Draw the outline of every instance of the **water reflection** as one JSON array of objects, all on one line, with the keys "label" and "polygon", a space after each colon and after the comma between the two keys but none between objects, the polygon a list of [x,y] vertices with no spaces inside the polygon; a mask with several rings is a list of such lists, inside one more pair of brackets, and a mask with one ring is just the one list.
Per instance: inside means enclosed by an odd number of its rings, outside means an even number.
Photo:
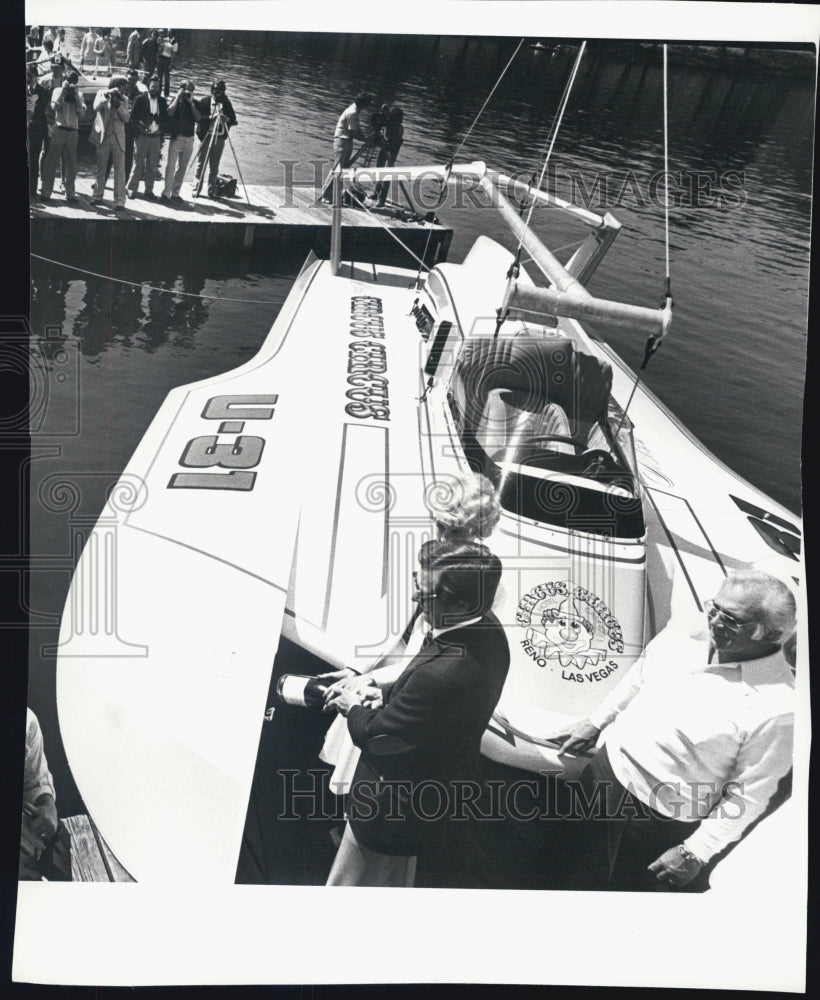
[{"label": "water reflection", "polygon": [[68,247],[52,251],[65,267],[34,257],[31,268],[32,303],[31,320],[34,332],[59,327],[65,336],[75,338],[84,359],[95,364],[105,352],[136,350],[152,354],[165,344],[186,352],[195,348],[198,334],[207,327],[214,302],[231,303],[233,296],[221,290],[225,283],[239,282],[236,289],[239,308],[246,312],[257,303],[268,324],[272,322],[289,286],[303,261],[284,259],[272,261],[266,256],[243,255],[213,262],[185,262],[183,270],[177,257],[157,255],[149,262],[122,260],[109,276],[102,273],[99,256],[80,257]]}]

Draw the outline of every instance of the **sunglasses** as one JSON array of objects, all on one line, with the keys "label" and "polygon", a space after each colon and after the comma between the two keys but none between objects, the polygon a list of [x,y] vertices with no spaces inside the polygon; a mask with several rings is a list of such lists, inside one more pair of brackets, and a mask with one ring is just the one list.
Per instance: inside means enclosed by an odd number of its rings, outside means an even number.
[{"label": "sunglasses", "polygon": [[759,625],[760,621],[756,620],[744,622],[740,621],[717,605],[714,600],[709,599],[704,602],[704,606],[709,620],[719,619],[724,628],[732,632],[737,632],[744,628]]}]

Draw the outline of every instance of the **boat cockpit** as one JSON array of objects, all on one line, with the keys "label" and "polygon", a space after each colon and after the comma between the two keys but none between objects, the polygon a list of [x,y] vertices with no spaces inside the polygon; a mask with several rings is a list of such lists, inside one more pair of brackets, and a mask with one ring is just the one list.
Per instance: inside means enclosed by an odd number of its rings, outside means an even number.
[{"label": "boat cockpit", "polygon": [[607,363],[576,348],[575,343],[561,334],[533,336],[525,331],[513,337],[478,336],[466,339],[451,378],[448,399],[467,459],[496,485],[502,508],[527,520],[619,538],[642,538],[645,532],[630,424],[611,401],[612,369]]}]

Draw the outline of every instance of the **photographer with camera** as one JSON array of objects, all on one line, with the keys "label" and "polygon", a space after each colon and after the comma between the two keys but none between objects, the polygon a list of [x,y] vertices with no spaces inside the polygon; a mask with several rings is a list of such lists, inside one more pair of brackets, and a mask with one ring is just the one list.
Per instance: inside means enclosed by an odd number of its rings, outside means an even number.
[{"label": "photographer with camera", "polygon": [[97,114],[92,130],[92,141],[98,142],[97,149],[96,178],[92,204],[100,204],[103,198],[109,156],[113,162],[115,210],[122,211],[125,207],[125,157],[126,141],[125,128],[131,117],[130,103],[127,96],[128,80],[124,75],[111,76],[108,89],[98,93],[94,101],[94,109]]},{"label": "photographer with camera", "polygon": [[[132,167],[137,130],[136,123],[130,117],[125,126],[125,179],[129,178]],[[135,69],[129,69],[126,74],[127,82],[125,93],[129,103],[129,108],[133,108],[134,99],[141,93],[147,93],[147,87],[139,81],[139,72]],[[106,187],[114,159],[110,156],[106,168],[105,183]]]},{"label": "photographer with camera", "polygon": [[197,126],[197,135],[200,140],[200,145],[197,151],[196,179],[194,197],[198,196],[201,190],[203,173],[207,160],[208,168],[208,197],[217,198],[217,179],[221,159],[229,129],[237,125],[237,121],[232,104],[228,98],[224,81],[218,80],[212,84],[211,94],[195,103],[201,116]]},{"label": "photographer with camera", "polygon": [[37,197],[37,188],[40,171],[41,154],[46,155],[50,146],[48,114],[52,94],[51,87],[39,82],[36,64],[30,63],[27,67],[27,127],[29,163],[29,195],[33,199]]},{"label": "photographer with camera", "polygon": [[194,84],[192,80],[183,80],[178,93],[168,106],[168,116],[170,124],[171,136],[166,163],[164,189],[160,198],[165,201],[182,201],[180,190],[193,153],[195,128],[201,117],[200,112],[193,98]]},{"label": "photographer with camera", "polygon": [[78,86],[79,77],[77,71],[71,70],[63,84],[52,91],[51,106],[54,119],[50,148],[43,161],[42,172],[42,200],[49,201],[53,190],[57,166],[62,162],[64,175],[63,179],[67,202],[78,202],[75,191],[76,169],[76,159],[79,122],[85,111],[84,95]]},{"label": "photographer with camera", "polygon": [[167,105],[165,98],[160,95],[160,82],[155,73],[149,80],[147,93],[141,94],[135,99],[131,113],[132,119],[136,124],[137,130],[133,167],[128,182],[128,193],[133,197],[137,196],[140,181],[144,181],[144,197],[149,200],[154,199],[153,187],[159,162],[162,133],[168,128]]},{"label": "photographer with camera", "polygon": [[[379,150],[376,162],[376,167],[394,166],[404,138],[403,119],[403,110],[395,105],[384,118],[379,137]],[[373,196],[374,203],[380,207],[385,205],[390,186],[390,181],[381,181],[376,184]]]}]

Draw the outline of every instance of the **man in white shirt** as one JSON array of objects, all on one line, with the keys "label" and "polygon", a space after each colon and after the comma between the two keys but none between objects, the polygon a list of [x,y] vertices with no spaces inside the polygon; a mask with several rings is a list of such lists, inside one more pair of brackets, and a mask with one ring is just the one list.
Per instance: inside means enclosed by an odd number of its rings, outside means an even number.
[{"label": "man in white shirt", "polygon": [[363,140],[367,138],[361,126],[360,112],[371,106],[372,98],[368,95],[360,95],[355,98],[354,102],[343,111],[338,120],[334,133],[334,164],[321,195],[322,200],[331,200],[330,193],[330,182],[333,171],[338,165],[342,170],[349,166],[352,158],[354,139]]},{"label": "man in white shirt", "polygon": [[560,734],[562,752],[587,749],[601,737],[600,748],[580,779],[591,821],[587,825],[591,842],[578,887],[605,889],[676,889],[701,887],[698,877],[706,866],[737,840],[765,811],[779,782],[792,767],[794,679],[781,649],[795,629],[795,600],[787,585],[767,574],[749,570],[732,573],[706,607],[708,627],[688,634],[670,623],[647,647],[643,658],[594,712],[570,732]]}]

